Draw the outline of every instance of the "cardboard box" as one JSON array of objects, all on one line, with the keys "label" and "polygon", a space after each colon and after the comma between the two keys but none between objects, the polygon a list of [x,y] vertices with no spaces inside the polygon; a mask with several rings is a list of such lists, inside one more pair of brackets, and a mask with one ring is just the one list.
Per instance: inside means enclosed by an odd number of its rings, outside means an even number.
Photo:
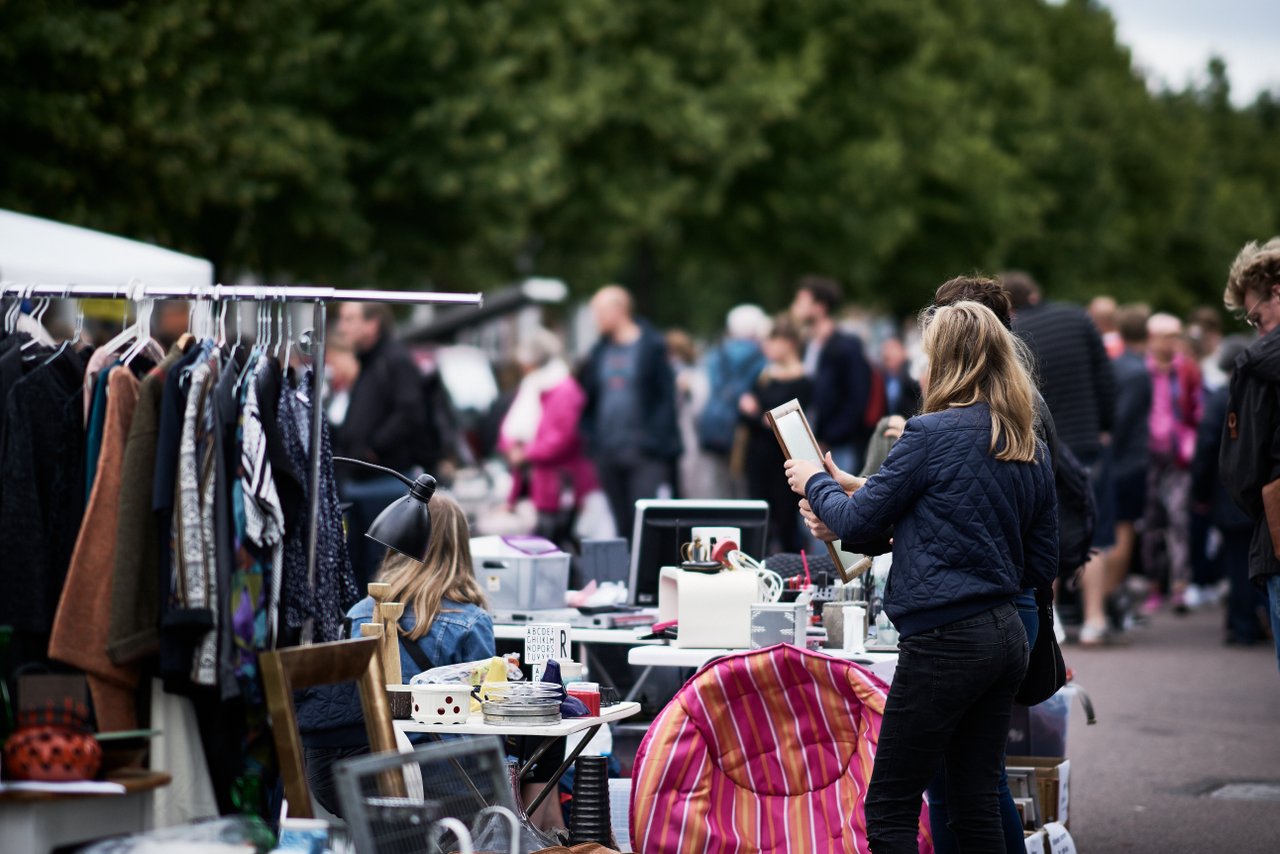
[{"label": "cardboard box", "polygon": [[1040,821],[1044,824],[1056,822],[1066,826],[1069,820],[1069,801],[1070,761],[1062,757],[1041,757],[1009,756],[1006,760],[1006,769],[1028,769],[1033,772],[1036,785]]}]

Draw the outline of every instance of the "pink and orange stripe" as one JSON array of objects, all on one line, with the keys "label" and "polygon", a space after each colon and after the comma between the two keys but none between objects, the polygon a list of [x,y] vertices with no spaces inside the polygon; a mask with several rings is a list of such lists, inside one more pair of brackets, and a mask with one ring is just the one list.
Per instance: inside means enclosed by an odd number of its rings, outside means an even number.
[{"label": "pink and orange stripe", "polygon": [[[865,791],[870,780],[887,688],[883,681],[858,665],[792,646],[780,645],[731,655],[705,666],[678,693],[651,726],[637,754],[633,782],[631,826],[634,849],[645,854],[683,854],[731,852],[839,852],[868,853],[864,807]],[[932,852],[926,809],[922,808],[919,844],[921,854]]]}]

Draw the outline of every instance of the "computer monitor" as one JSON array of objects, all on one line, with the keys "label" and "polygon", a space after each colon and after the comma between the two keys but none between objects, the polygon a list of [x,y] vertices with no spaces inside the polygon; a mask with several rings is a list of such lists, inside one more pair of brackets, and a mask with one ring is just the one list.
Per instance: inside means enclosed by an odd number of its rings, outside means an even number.
[{"label": "computer monitor", "polygon": [[700,500],[668,500],[647,499],[637,501],[632,543],[629,583],[629,602],[640,607],[656,606],[660,571],[665,566],[679,566],[682,560],[681,545],[692,540],[692,530],[696,527],[735,527],[741,530],[740,549],[753,557],[763,559],[767,541],[768,519],[768,505],[766,501]]}]

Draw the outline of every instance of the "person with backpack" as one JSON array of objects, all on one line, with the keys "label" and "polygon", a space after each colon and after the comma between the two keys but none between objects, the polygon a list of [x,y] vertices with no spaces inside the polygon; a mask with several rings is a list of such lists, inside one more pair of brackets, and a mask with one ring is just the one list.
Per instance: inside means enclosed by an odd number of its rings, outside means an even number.
[{"label": "person with backpack", "polygon": [[741,472],[733,471],[732,460],[739,424],[739,400],[750,390],[765,367],[765,358],[760,341],[769,328],[769,318],[757,305],[745,304],[734,308],[727,314],[725,338],[705,357],[706,399],[696,417],[697,442],[704,455],[704,463],[711,467],[710,480],[714,498],[740,499],[746,497],[746,486]]}]

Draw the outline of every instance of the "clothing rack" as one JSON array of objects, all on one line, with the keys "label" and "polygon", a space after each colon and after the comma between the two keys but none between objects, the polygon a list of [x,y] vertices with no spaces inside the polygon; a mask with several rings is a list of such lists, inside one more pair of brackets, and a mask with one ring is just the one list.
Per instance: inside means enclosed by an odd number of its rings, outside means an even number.
[{"label": "clothing rack", "polygon": [[314,586],[317,554],[321,434],[323,426],[323,398],[327,303],[332,302],[372,302],[411,305],[441,304],[483,306],[483,294],[342,289],[311,286],[226,286],[222,285],[190,286],[155,285],[135,280],[126,285],[116,287],[64,284],[0,282],[0,297],[78,299],[82,298],[143,300],[152,299],[172,299],[220,301],[297,302],[314,302],[311,353],[313,366],[312,411],[309,454],[309,525],[307,533],[308,582]]}]

